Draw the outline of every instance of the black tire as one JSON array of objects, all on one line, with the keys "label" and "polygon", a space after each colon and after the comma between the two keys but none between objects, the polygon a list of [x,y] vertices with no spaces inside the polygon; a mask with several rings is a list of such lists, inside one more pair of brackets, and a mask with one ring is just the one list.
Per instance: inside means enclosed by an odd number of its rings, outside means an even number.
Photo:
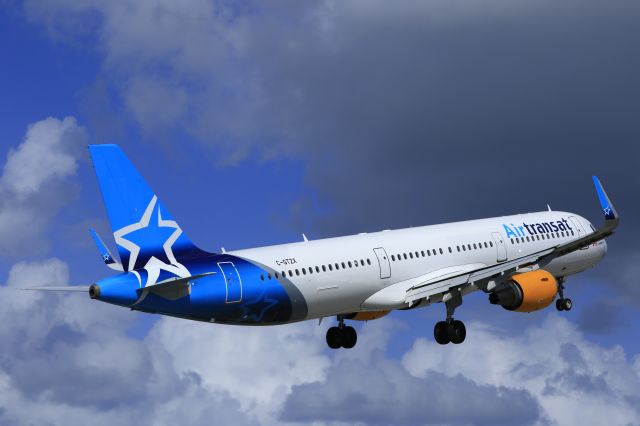
[{"label": "black tire", "polygon": [[567,298],[563,300],[563,309],[566,311],[570,311],[572,308],[572,303],[571,299]]},{"label": "black tire", "polygon": [[327,331],[326,335],[326,339],[328,346],[332,349],[337,349],[341,347],[342,339],[342,335],[341,330],[337,327],[330,327]]},{"label": "black tire", "polygon": [[449,336],[451,342],[455,344],[459,344],[465,341],[466,335],[466,328],[463,322],[456,320],[451,323],[448,328]]},{"label": "black tire", "polygon": [[342,340],[342,347],[348,349],[352,348],[356,345],[357,339],[357,333],[354,328],[350,326],[346,326],[341,330]]},{"label": "black tire", "polygon": [[563,311],[564,309],[564,299],[557,299],[556,302],[556,309],[559,311]]},{"label": "black tire", "polygon": [[437,343],[441,345],[445,345],[449,343],[450,339],[448,331],[448,325],[445,321],[440,321],[435,324],[434,329],[434,338]]}]

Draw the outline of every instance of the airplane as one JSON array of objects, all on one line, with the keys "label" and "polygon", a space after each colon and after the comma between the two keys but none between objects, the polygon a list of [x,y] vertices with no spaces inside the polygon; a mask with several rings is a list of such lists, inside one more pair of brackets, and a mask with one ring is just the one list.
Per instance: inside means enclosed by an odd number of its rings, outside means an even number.
[{"label": "airplane", "polygon": [[336,317],[337,324],[327,329],[326,342],[331,349],[354,348],[358,333],[345,321],[367,321],[379,319],[392,311],[424,308],[436,303],[444,303],[446,318],[434,325],[434,340],[440,344],[460,344],[466,339],[466,328],[462,321],[454,319],[454,313],[468,294],[479,291],[487,293],[489,303],[514,312],[535,312],[555,303],[558,311],[570,311],[573,303],[564,293],[566,277],[590,269],[603,258],[607,250],[605,238],[612,235],[619,222],[619,216],[597,177],[592,178],[606,220],[598,230],[586,219],[574,213],[548,210],[539,212],[315,240],[304,239],[300,242],[216,253],[202,250],[193,244],[120,148],[114,144],[89,145],[90,154],[103,196],[119,257],[115,258],[95,231],[90,231],[106,266],[118,272],[89,286],[34,287],[30,290],[87,291],[91,299],[121,306],[132,310],[212,323],[249,326],[286,324],[300,321]]}]

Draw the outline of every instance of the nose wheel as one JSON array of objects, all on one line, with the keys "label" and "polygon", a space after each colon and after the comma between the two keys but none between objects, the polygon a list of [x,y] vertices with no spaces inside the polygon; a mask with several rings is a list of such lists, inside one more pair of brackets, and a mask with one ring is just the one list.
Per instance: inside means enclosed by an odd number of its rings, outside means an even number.
[{"label": "nose wheel", "polygon": [[558,311],[570,311],[572,308],[572,300],[564,297],[564,280],[558,280],[558,292],[560,297],[556,301],[556,307]]},{"label": "nose wheel", "polygon": [[340,315],[338,317],[339,325],[328,328],[326,335],[326,339],[328,346],[332,349],[344,348],[347,349],[353,348],[356,344],[357,340],[357,332],[353,327],[344,325],[344,316]]},{"label": "nose wheel", "polygon": [[572,308],[572,300],[568,298],[560,298],[556,300],[556,307],[558,311],[570,311]]}]

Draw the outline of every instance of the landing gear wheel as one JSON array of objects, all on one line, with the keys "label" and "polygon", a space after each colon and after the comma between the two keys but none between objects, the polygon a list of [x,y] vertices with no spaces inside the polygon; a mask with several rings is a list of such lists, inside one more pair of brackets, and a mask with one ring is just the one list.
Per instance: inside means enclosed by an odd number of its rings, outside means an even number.
[{"label": "landing gear wheel", "polygon": [[342,338],[342,347],[348,349],[352,348],[356,345],[357,339],[357,334],[354,328],[350,326],[346,326],[341,330]]},{"label": "landing gear wheel", "polygon": [[571,299],[567,298],[562,299],[562,298],[556,300],[556,307],[558,311],[570,311],[572,308],[572,303]]},{"label": "landing gear wheel", "polygon": [[434,337],[437,343],[442,345],[446,345],[451,341],[449,335],[448,328],[448,324],[444,321],[440,321],[435,324],[434,329]]},{"label": "landing gear wheel", "polygon": [[342,343],[342,335],[341,330],[337,327],[330,327],[327,331],[326,335],[326,339],[328,346],[332,349],[337,349],[341,347]]},{"label": "landing gear wheel", "polygon": [[563,302],[563,307],[565,311],[570,311],[572,308],[572,300],[568,298],[565,298]]},{"label": "landing gear wheel", "polygon": [[462,321],[455,320],[448,325],[448,332],[450,341],[455,344],[459,344],[465,341],[466,335],[466,327]]}]

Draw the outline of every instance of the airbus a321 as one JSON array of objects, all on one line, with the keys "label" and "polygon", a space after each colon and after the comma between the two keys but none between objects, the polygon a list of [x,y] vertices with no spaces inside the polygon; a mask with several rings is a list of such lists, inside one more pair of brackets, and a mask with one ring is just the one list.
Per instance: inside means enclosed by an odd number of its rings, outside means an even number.
[{"label": "airbus a321", "polygon": [[122,151],[117,145],[91,145],[89,150],[99,182],[119,256],[119,262],[95,232],[91,232],[106,265],[119,273],[86,286],[46,287],[32,288],[38,290],[87,291],[91,299],[125,307],[133,310],[213,323],[250,326],[287,324],[299,321],[336,317],[338,324],[327,329],[326,340],[330,348],[353,348],[358,334],[346,321],[365,321],[379,319],[394,310],[408,310],[443,303],[447,315],[434,326],[434,339],[441,344],[460,344],[466,339],[464,322],[454,319],[454,313],[468,294],[479,291],[487,293],[489,303],[517,313],[538,311],[554,303],[559,311],[570,311],[573,302],[565,296],[565,281],[568,276],[587,270],[603,258],[607,249],[605,238],[611,235],[619,222],[619,217],[596,176],[592,179],[604,214],[604,223],[598,230],[586,219],[575,213],[548,210],[540,212],[315,240],[241,250],[216,253],[205,251],[194,245]]}]

